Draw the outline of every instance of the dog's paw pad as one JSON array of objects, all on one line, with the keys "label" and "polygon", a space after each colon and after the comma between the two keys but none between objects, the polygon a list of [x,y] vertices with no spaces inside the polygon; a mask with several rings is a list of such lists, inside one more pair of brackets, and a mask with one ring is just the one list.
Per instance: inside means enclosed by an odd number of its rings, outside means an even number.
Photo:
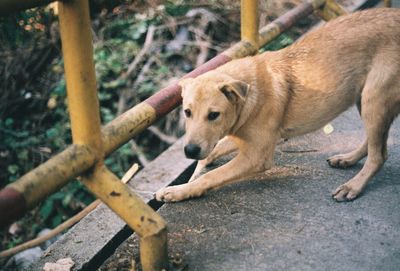
[{"label": "dog's paw pad", "polygon": [[180,186],[172,186],[170,187],[166,187],[161,189],[157,191],[155,195],[155,199],[158,201],[169,202],[175,202],[180,201],[186,198],[185,195],[184,190],[183,192]]},{"label": "dog's paw pad", "polygon": [[329,165],[330,166],[336,168],[347,168],[353,165],[352,161],[351,161],[342,155],[335,155],[337,156],[330,157],[327,161]]},{"label": "dog's paw pad", "polygon": [[340,186],[332,193],[332,197],[338,202],[349,201],[353,200],[357,197],[359,193],[359,191],[357,191],[348,186],[348,185],[345,184]]}]

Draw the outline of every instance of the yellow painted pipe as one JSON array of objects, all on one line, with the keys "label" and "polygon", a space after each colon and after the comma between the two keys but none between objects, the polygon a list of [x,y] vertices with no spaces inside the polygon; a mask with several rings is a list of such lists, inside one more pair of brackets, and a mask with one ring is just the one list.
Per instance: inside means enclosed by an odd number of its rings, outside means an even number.
[{"label": "yellow painted pipe", "polygon": [[163,269],[167,270],[167,265],[168,261],[167,254],[167,239],[166,224],[160,215],[153,210],[150,206],[146,204],[113,174],[103,166],[98,166],[93,172],[81,178],[81,181],[99,198],[115,212],[139,235],[140,239],[141,261],[143,270],[158,271]]},{"label": "yellow painted pipe", "polygon": [[325,4],[326,0],[307,0],[306,3],[308,3],[312,5],[314,10],[316,10],[320,8]]},{"label": "yellow painted pipe", "polygon": [[85,144],[97,151],[97,157],[101,160],[103,153],[101,136],[99,102],[97,96],[97,90],[95,73],[93,55],[93,50],[89,10],[89,5],[87,0],[70,0],[66,2],[59,2],[58,5],[61,37],[67,89],[67,95],[73,142],[76,144]]},{"label": "yellow painted pipe", "polygon": [[328,21],[336,18],[343,15],[348,14],[348,13],[345,8],[344,8],[334,0],[326,0],[326,2],[322,9],[317,11],[317,15],[321,17],[323,20]]},{"label": "yellow painted pipe", "polygon": [[44,198],[57,191],[67,183],[72,177],[80,175],[93,166],[96,158],[95,152],[85,145],[77,145],[72,145],[62,152],[23,176],[18,181],[14,182],[7,186],[17,191],[24,196],[26,203],[25,209],[30,209],[36,206]]},{"label": "yellow painted pipe", "polygon": [[303,18],[311,14],[316,10],[320,8],[325,4],[325,0],[308,0],[289,11],[261,29],[260,30],[258,42],[259,42],[259,47],[261,47],[273,40],[286,30],[293,26],[298,19]]},{"label": "yellow painted pipe", "polygon": [[[81,181],[99,198],[124,220],[141,238],[144,249],[141,253],[142,270],[147,271],[156,271],[168,268],[166,224],[162,217],[146,204],[103,165],[104,148],[101,131],[100,118],[93,58],[93,53],[88,0],[70,0],[69,2],[59,3],[59,9],[60,28],[64,60],[66,82],[73,140],[75,144],[85,144],[97,152],[97,162],[93,169],[82,176]],[[125,134],[129,136],[132,132],[124,129],[125,125],[121,125],[121,130],[112,130],[114,136]],[[135,129],[145,128],[146,123],[141,125],[141,114],[134,123]],[[144,112],[145,116],[147,111],[143,108],[139,113]]]},{"label": "yellow painted pipe", "polygon": [[258,0],[241,0],[241,40],[249,42],[256,47],[258,46],[258,28],[259,24],[258,7]]},{"label": "yellow painted pipe", "polygon": [[142,268],[144,270],[152,270],[157,271],[164,270],[168,270],[168,267],[166,263],[168,263],[168,253],[166,243],[167,245],[167,231],[165,227],[157,234],[151,236],[141,237],[140,240],[140,256]]},{"label": "yellow painted pipe", "polygon": [[387,7],[392,7],[392,1],[390,0],[384,0],[384,6]]},{"label": "yellow painted pipe", "polygon": [[140,103],[124,113],[109,123],[103,128],[102,132],[103,136],[104,148],[106,155],[111,153],[118,148],[123,144],[127,142],[135,136],[155,122],[157,116],[155,109],[146,103]]},{"label": "yellow painted pipe", "polygon": [[336,15],[341,16],[347,14],[348,14],[347,10],[342,6],[334,0],[327,0],[326,5],[328,8],[329,9],[333,11]]}]

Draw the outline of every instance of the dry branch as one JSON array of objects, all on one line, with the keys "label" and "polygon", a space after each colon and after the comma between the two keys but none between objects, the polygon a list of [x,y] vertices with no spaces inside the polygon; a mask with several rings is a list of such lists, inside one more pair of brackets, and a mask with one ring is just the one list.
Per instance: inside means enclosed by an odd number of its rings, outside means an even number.
[{"label": "dry branch", "polygon": [[155,26],[151,25],[148,29],[143,47],[141,50],[136,56],[133,61],[129,65],[127,71],[123,76],[127,78],[131,75],[133,71],[135,71],[138,65],[148,53],[149,52],[154,39],[155,30],[156,30]]},{"label": "dry branch", "polygon": [[144,154],[140,148],[134,140],[133,139],[129,142],[131,146],[131,148],[136,155],[139,161],[144,167],[148,165],[149,163],[149,161]]},{"label": "dry branch", "polygon": [[131,87],[129,88],[124,89],[119,98],[117,108],[117,115],[119,115],[126,111],[126,110],[128,106],[128,101],[134,97],[135,91],[135,90],[146,78],[145,74],[150,70],[151,65],[155,62],[155,59],[152,55],[144,65],[141,70],[136,79],[133,83]]},{"label": "dry branch", "polygon": [[162,141],[170,145],[174,144],[177,140],[177,137],[163,133],[160,129],[155,126],[151,126],[147,128],[150,131],[155,135]]}]

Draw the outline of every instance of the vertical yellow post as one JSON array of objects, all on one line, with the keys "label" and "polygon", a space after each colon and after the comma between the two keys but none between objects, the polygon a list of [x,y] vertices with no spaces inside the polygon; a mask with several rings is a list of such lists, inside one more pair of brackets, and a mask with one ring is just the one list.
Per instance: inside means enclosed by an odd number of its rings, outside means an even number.
[{"label": "vertical yellow post", "polygon": [[68,97],[68,105],[70,114],[72,134],[74,144],[86,146],[95,152],[96,164],[80,180],[98,197],[122,218],[140,237],[142,269],[146,271],[155,271],[166,270],[168,266],[167,241],[167,233],[165,221],[126,186],[120,182],[116,176],[106,169],[103,162],[104,150],[101,133],[100,118],[93,55],[93,50],[88,0],[70,0],[63,2],[59,2],[59,13],[61,37]]},{"label": "vertical yellow post", "polygon": [[241,40],[249,42],[256,47],[258,47],[258,35],[259,37],[258,28],[259,24],[258,9],[258,0],[241,0]]},{"label": "vertical yellow post", "polygon": [[330,10],[336,14],[337,16],[341,16],[349,13],[339,4],[338,4],[336,0],[327,0],[326,3],[326,4]]},{"label": "vertical yellow post", "polygon": [[328,21],[343,15],[348,14],[348,13],[345,8],[344,8],[334,0],[327,0],[324,5],[321,9],[317,11],[317,14],[321,17],[326,21]]},{"label": "vertical yellow post", "polygon": [[387,7],[391,7],[392,5],[392,1],[390,0],[384,0],[384,6]]},{"label": "vertical yellow post", "polygon": [[93,57],[93,50],[88,1],[86,0],[70,0],[72,1],[59,2],[59,12],[60,28],[64,61],[65,75],[67,84],[68,102],[72,133],[73,140],[75,144],[85,144],[92,148],[98,152],[98,159],[101,160],[103,154],[101,138],[100,123],[99,106]]}]

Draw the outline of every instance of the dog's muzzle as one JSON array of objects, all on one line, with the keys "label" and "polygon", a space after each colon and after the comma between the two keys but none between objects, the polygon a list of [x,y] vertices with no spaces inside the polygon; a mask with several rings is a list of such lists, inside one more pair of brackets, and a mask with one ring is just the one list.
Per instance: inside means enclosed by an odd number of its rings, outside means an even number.
[{"label": "dog's muzzle", "polygon": [[199,155],[201,151],[201,147],[199,145],[195,144],[188,144],[184,147],[184,151],[187,158],[194,159],[198,159]]}]

